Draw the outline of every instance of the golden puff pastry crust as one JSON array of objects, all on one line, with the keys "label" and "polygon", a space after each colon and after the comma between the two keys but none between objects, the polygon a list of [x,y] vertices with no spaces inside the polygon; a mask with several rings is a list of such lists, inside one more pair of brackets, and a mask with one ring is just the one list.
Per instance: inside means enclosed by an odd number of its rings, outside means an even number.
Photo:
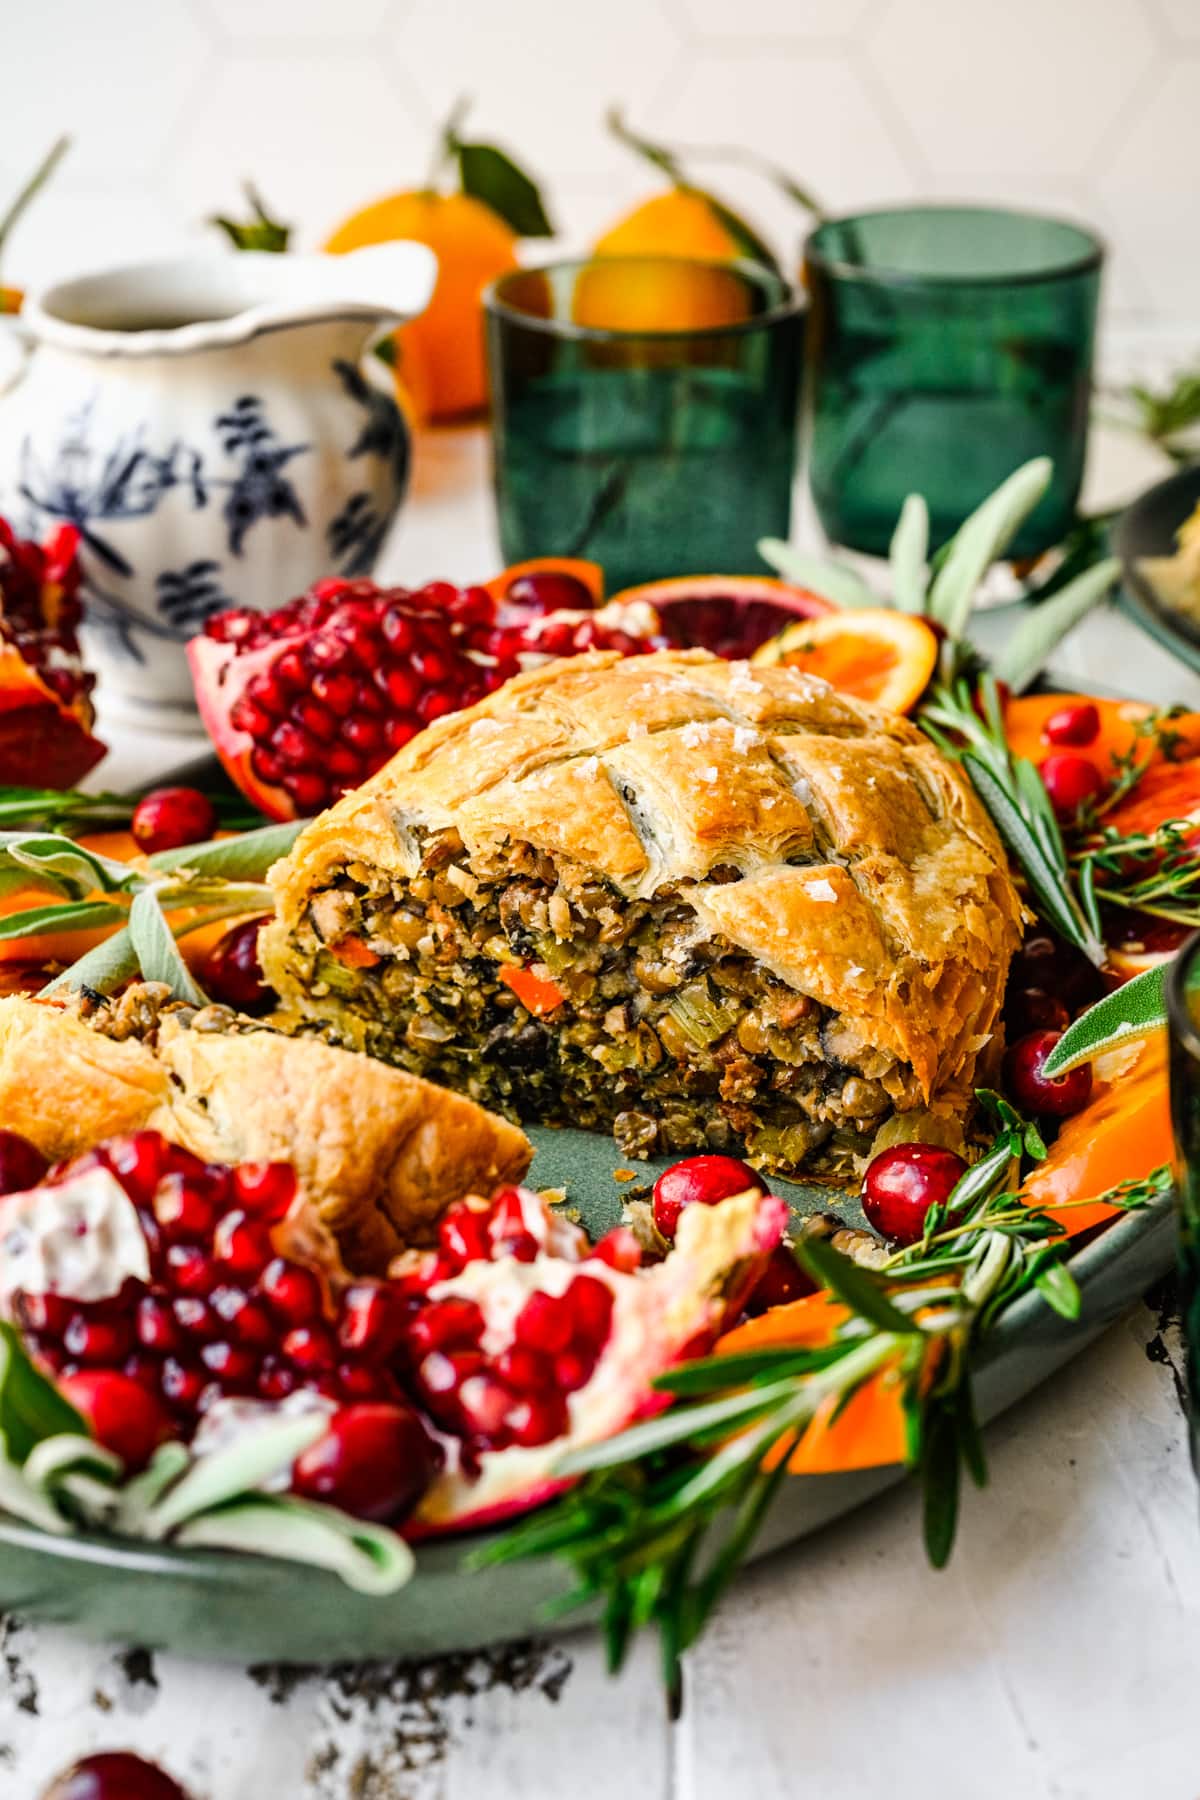
[{"label": "golden puff pastry crust", "polygon": [[430,834],[454,830],[468,878],[517,843],[600,877],[627,899],[682,892],[701,926],[755,959],[778,981],[838,1015],[852,1037],[908,1064],[924,1100],[969,1083],[977,1053],[996,1027],[1010,958],[1020,936],[1022,910],[999,839],[965,777],[907,719],[874,709],[799,671],[730,663],[696,651],[627,658],[597,653],[541,667],[425,731],[365,785],[313,823],[273,873],[278,918],[262,939],[268,976],[293,1011],[356,1030],[338,993],[321,994],[297,949],[313,897],[332,882],[412,881]]},{"label": "golden puff pastry crust", "polygon": [[531,1160],[531,1147],[519,1128],[446,1090],[352,1052],[309,1038],[289,1038],[268,1029],[192,1030],[185,1011],[163,1013],[150,1039],[115,1039],[65,1006],[17,996],[0,999],[0,1120],[31,1140],[53,1161],[75,1156],[106,1137],[151,1128],[210,1161],[287,1160],[295,1166],[300,1186],[335,1237],[350,1269],[381,1272],[401,1247],[430,1240],[436,1217],[452,1200],[521,1179]]}]

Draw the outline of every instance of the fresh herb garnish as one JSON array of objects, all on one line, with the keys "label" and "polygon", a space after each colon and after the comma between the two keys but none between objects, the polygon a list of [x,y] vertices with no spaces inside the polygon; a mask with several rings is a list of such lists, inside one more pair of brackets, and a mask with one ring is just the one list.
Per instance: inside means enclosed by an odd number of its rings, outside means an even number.
[{"label": "fresh herb garnish", "polygon": [[[811,1272],[844,1306],[822,1347],[773,1346],[684,1364],[658,1378],[654,1386],[676,1401],[664,1414],[565,1458],[558,1472],[583,1478],[564,1497],[474,1556],[475,1567],[554,1554],[570,1563],[576,1584],[552,1611],[601,1604],[609,1667],[619,1668],[638,1629],[651,1625],[658,1631],[668,1695],[680,1705],[682,1655],[697,1637],[751,1547],[801,1436],[814,1420],[833,1417],[876,1376],[897,1383],[906,1425],[906,1461],[922,1473],[926,1548],[935,1567],[944,1565],[953,1544],[962,1472],[981,1485],[987,1474],[972,1402],[971,1371],[980,1344],[1016,1298],[1034,1288],[1063,1317],[1077,1318],[1081,1305],[1061,1224],[1020,1198],[1020,1169],[1045,1153],[1038,1132],[996,1096],[980,1096],[998,1123],[993,1147],[928,1219],[922,1241],[895,1254],[882,1271],[866,1270],[815,1239],[799,1249]],[[1125,1210],[1146,1206],[1170,1191],[1166,1168],[1097,1198]]]},{"label": "fresh herb garnish", "polygon": [[[0,830],[38,829],[55,830],[71,836],[98,830],[128,827],[138,798],[108,792],[93,794],[76,791],[0,785]],[[243,800],[239,794],[209,793],[222,829],[242,831],[255,829],[262,824],[262,814]]]}]

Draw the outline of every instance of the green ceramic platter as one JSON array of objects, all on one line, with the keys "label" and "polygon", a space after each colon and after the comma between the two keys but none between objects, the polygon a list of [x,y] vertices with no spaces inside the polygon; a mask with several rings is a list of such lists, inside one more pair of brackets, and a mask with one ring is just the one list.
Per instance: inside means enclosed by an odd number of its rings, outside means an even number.
[{"label": "green ceramic platter", "polygon": [[[147,1546],[96,1536],[57,1538],[0,1518],[0,1607],[70,1625],[89,1636],[227,1660],[311,1662],[426,1656],[545,1631],[544,1605],[567,1591],[570,1573],[558,1562],[524,1563],[475,1572],[463,1568],[464,1555],[487,1536],[443,1540],[419,1547],[417,1576],[403,1591],[384,1599],[362,1596],[323,1572],[255,1557]],[[1071,1264],[1084,1297],[1081,1321],[1068,1326],[1032,1292],[1015,1305],[996,1332],[976,1387],[982,1417],[994,1418],[1080,1351],[1170,1264],[1174,1250],[1170,1204],[1118,1218],[1075,1254]],[[576,1131],[537,1132],[532,1185],[565,1188],[582,1221],[595,1233],[617,1221],[622,1199],[654,1178],[655,1164],[639,1164],[634,1182],[617,1182],[615,1149],[609,1139]],[[784,1485],[757,1543],[757,1556],[805,1535],[904,1478],[902,1467],[796,1479]],[[798,1216],[831,1205],[848,1221],[854,1214],[843,1194],[779,1183]],[[559,1630],[581,1621],[576,1613]]]}]

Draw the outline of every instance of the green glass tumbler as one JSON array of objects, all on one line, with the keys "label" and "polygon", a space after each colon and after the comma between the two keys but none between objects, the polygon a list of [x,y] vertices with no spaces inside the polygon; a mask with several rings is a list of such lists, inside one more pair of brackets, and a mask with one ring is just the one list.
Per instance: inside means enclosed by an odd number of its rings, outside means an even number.
[{"label": "green glass tumbler", "polygon": [[979,207],[922,205],[822,222],[804,246],[805,278],[811,305],[809,378],[811,393],[810,487],[821,524],[832,542],[869,553],[885,555],[905,495],[917,490],[928,499],[933,545],[945,542],[979,502],[1026,459],[1047,454],[1055,462],[1051,486],[1014,541],[1015,556],[1033,555],[1060,541],[1073,519],[1084,467],[1103,246],[1091,231],[1039,215]]},{"label": "green glass tumbler", "polygon": [[[803,355],[804,302],[781,277],[750,263],[721,264],[662,258],[609,258],[524,270],[502,277],[485,295],[495,491],[503,556],[510,563],[540,556],[580,556],[602,564],[610,592],[641,582],[695,572],[736,573],[763,569],[756,547],[761,536],[788,536],[797,453],[797,414]],[[679,328],[652,328],[663,317]]]},{"label": "green glass tumbler", "polygon": [[1185,1340],[1191,1452],[1194,1467],[1200,1477],[1200,933],[1190,938],[1168,970],[1166,984],[1169,1024],[1171,1105],[1175,1150],[1174,1164],[1179,1214],[1178,1266]]}]

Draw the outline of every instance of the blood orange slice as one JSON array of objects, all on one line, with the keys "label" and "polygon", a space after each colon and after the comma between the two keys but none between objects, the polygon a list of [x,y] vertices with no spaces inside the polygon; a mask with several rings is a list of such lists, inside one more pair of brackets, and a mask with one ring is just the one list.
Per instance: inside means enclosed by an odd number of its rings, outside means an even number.
[{"label": "blood orange slice", "polygon": [[658,611],[664,634],[676,648],[702,648],[729,659],[747,658],[793,620],[814,618],[834,611],[831,602],[808,590],[774,578],[751,576],[700,575],[669,579],[628,588],[613,597],[613,604],[644,601]]},{"label": "blood orange slice", "polygon": [[933,674],[938,652],[937,638],[927,622],[911,615],[881,608],[829,613],[822,617],[791,624],[757,651],[753,659],[758,664],[794,667],[829,681],[834,688],[893,712],[906,712],[917,702]]}]

